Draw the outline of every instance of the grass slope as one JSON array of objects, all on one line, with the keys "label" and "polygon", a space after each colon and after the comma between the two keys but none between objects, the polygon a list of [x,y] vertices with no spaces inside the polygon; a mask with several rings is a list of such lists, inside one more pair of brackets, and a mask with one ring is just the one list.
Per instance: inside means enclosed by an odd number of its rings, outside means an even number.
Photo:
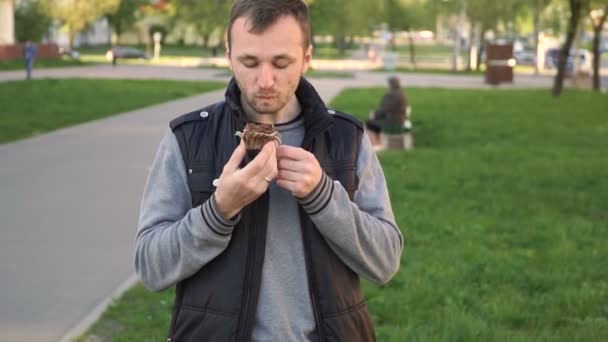
[{"label": "grass slope", "polygon": [[225,85],[215,82],[186,82],[159,80],[105,80],[83,79],[68,79],[64,80],[35,80],[0,83],[0,102],[2,106],[0,118],[0,143],[16,140],[68,126],[175,99],[216,89],[220,89]]}]

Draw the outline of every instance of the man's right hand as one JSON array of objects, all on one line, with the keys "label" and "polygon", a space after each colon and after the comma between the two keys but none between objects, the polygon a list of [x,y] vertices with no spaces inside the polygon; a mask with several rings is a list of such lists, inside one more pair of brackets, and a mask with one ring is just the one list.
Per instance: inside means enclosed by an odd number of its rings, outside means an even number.
[{"label": "man's right hand", "polygon": [[219,211],[226,218],[230,219],[237,215],[244,207],[252,202],[262,195],[268,188],[270,184],[269,180],[273,180],[278,176],[276,153],[277,146],[275,142],[267,143],[256,157],[243,168],[238,168],[246,154],[245,143],[242,141],[233,153],[230,159],[224,167],[215,194],[215,200]]}]

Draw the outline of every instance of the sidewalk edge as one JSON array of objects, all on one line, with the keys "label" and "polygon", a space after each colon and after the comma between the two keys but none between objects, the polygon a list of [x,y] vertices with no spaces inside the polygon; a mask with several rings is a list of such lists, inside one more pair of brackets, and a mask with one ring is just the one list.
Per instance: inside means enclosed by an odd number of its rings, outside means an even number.
[{"label": "sidewalk edge", "polygon": [[127,291],[138,283],[139,279],[136,274],[132,274],[128,279],[121,284],[100,302],[85,316],[75,325],[69,329],[67,331],[59,341],[60,342],[70,342],[84,334],[102,315],[114,300],[121,296]]}]

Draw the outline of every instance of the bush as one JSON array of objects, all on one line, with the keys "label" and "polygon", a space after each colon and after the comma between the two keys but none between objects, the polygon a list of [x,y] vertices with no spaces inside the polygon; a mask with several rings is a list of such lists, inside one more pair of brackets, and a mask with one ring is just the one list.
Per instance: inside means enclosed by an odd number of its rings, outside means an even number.
[{"label": "bush", "polygon": [[15,33],[18,41],[23,42],[27,40],[36,41],[41,41],[47,34],[52,23],[52,19],[45,15],[38,1],[26,0],[19,2],[15,12]]}]

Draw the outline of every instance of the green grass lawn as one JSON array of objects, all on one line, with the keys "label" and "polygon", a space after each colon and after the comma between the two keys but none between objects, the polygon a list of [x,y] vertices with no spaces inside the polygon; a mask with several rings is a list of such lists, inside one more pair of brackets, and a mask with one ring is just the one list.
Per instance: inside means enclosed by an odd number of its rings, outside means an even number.
[{"label": "green grass lawn", "polygon": [[[412,104],[416,149],[411,152],[381,152],[380,157],[386,175],[397,220],[407,239],[401,270],[385,288],[365,283],[366,294],[376,324],[378,341],[605,341],[608,334],[608,200],[608,117],[604,111],[608,106],[608,96],[594,93],[567,91],[561,99],[551,99],[548,90],[448,90],[411,88],[406,91]],[[172,299],[172,289],[156,295],[138,286],[112,305],[89,334],[113,341],[162,340],[168,329]],[[385,89],[353,89],[342,93],[331,105],[363,118],[376,107]]]},{"label": "green grass lawn", "polygon": [[[82,66],[91,65],[92,63],[85,61],[80,61],[67,58],[63,58],[61,59],[36,59],[34,66],[34,73],[37,68],[63,67],[74,66]],[[25,76],[25,67],[24,60],[20,59],[15,60],[0,60],[0,71],[15,70],[23,70]]]},{"label": "green grass lawn", "polygon": [[83,79],[41,80],[20,81],[0,83],[0,102],[2,106],[0,117],[0,143],[29,137],[64,127],[159,103],[178,98],[222,88],[224,84],[215,82],[184,82],[160,80],[105,80]]}]

